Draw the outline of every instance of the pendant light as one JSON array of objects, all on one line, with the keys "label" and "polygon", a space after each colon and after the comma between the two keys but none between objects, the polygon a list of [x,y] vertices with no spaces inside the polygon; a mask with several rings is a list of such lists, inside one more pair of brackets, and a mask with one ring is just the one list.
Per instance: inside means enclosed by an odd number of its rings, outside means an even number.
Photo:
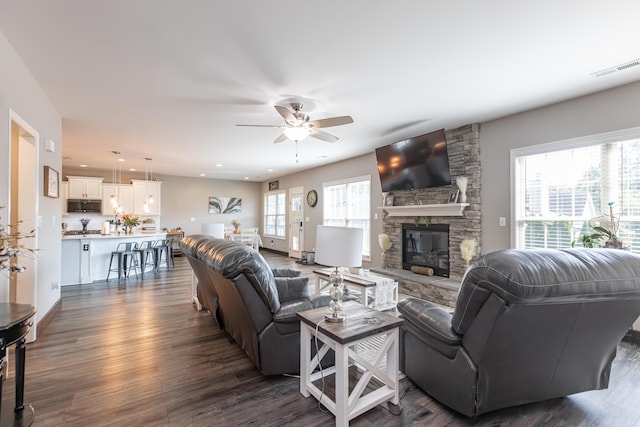
[{"label": "pendant light", "polygon": [[148,183],[152,178],[152,170],[151,163],[152,159],[147,157],[146,156],[145,173],[145,192],[146,196],[143,204],[143,210],[145,213],[149,213],[150,209],[149,205],[154,203],[153,195],[149,194],[148,187]]}]

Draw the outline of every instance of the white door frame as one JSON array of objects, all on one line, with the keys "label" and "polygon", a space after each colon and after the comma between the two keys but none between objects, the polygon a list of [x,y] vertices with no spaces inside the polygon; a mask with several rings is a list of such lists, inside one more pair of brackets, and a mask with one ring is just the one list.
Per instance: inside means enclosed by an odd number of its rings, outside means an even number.
[{"label": "white door frame", "polygon": [[[27,247],[38,248],[39,208],[39,189],[42,175],[39,166],[39,133],[10,108],[9,113],[9,163],[7,213],[7,222],[11,222],[11,215],[19,214],[29,229],[34,228],[34,238],[21,242]],[[28,265],[28,274],[20,273],[17,277],[14,302],[30,304],[37,307],[38,259],[33,256],[19,262]],[[6,292],[4,301],[10,301],[9,287],[2,287],[0,294]],[[28,158],[18,158],[18,165],[13,165],[12,158],[16,155],[21,156],[25,151]],[[14,132],[17,132],[19,140],[17,153],[14,152]],[[27,337],[28,342],[35,339],[35,326]],[[15,199],[12,195],[12,187],[20,196],[15,205]],[[27,151],[20,150],[20,144],[29,144]],[[26,170],[18,170],[16,175],[16,168],[23,168]],[[19,179],[20,175],[29,179]]]},{"label": "white door frame", "polygon": [[288,242],[288,257],[300,259],[302,255],[302,251],[304,247],[304,187],[293,187],[289,189],[288,219],[289,217]]}]

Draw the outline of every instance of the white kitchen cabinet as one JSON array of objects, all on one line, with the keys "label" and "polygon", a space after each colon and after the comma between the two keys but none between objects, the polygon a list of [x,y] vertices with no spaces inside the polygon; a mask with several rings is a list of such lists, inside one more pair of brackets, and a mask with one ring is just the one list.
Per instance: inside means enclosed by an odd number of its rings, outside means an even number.
[{"label": "white kitchen cabinet", "polygon": [[102,214],[107,216],[116,215],[111,204],[111,196],[114,195],[119,202],[122,209],[122,213],[129,213],[133,212],[133,189],[132,185],[120,184],[102,184]]},{"label": "white kitchen cabinet", "polygon": [[67,209],[68,191],[68,182],[64,181],[62,182],[61,183],[61,195],[62,211],[62,215],[66,215],[68,213]]},{"label": "white kitchen cabinet", "polygon": [[68,176],[68,199],[91,199],[98,200],[102,199],[102,188],[103,178],[91,177]]},{"label": "white kitchen cabinet", "polygon": [[[150,216],[161,215],[161,186],[162,182],[158,181],[131,180],[133,189],[133,212],[140,215]],[[153,203],[149,203],[149,196],[152,196]],[[147,209],[145,209],[145,202],[147,202]]]}]

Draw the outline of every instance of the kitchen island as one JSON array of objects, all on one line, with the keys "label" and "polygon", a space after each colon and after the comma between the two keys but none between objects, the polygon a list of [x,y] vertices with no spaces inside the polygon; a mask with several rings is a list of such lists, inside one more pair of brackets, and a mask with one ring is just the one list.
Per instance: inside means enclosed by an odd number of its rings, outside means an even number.
[{"label": "kitchen island", "polygon": [[[62,259],[61,286],[93,283],[107,278],[112,251],[116,250],[119,243],[128,242],[134,242],[139,245],[146,240],[155,241],[167,238],[165,231],[156,233],[139,233],[129,234],[119,233],[106,235],[92,234],[66,235],[62,237]],[[115,277],[117,282],[117,273],[110,278]]]}]

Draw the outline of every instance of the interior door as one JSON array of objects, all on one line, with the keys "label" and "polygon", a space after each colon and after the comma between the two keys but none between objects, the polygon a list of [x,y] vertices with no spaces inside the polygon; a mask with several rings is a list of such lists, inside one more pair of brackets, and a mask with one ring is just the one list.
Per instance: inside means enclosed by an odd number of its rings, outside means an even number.
[{"label": "interior door", "polygon": [[288,256],[294,258],[301,258],[301,252],[304,245],[304,191],[304,187],[297,187],[289,189],[289,235]]}]

